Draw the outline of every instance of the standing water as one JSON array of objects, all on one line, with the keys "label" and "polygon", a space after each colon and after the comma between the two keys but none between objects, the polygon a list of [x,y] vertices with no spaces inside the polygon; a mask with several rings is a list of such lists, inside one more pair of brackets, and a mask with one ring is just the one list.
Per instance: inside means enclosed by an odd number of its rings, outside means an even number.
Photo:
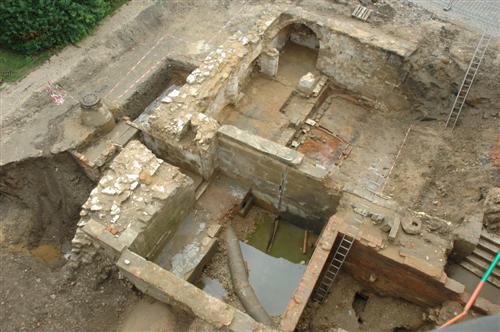
[{"label": "standing water", "polygon": [[273,216],[262,210],[257,213],[255,221],[255,230],[247,239],[247,243],[240,242],[240,246],[249,271],[249,280],[258,298],[268,313],[275,316],[283,313],[295,291],[306,269],[306,264],[310,258],[314,249],[311,244],[315,243],[316,237],[312,232],[308,232],[307,250],[303,255],[304,230],[281,219],[275,238],[270,251],[266,252],[269,238],[273,229]]}]

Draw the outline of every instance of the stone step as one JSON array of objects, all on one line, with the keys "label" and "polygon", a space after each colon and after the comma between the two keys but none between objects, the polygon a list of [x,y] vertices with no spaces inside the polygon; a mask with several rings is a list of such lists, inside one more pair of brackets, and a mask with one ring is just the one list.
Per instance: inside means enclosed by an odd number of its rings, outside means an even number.
[{"label": "stone step", "polygon": [[[484,270],[480,269],[474,265],[466,261],[462,261],[460,264],[461,266],[472,273],[481,278],[484,273]],[[488,283],[498,288],[500,288],[500,278],[498,278],[492,274],[488,279]]]},{"label": "stone step", "polygon": [[[475,266],[481,270],[479,271],[481,271],[479,276],[482,276],[487,269],[488,269],[489,265],[485,260],[480,258],[473,253],[473,254],[465,258],[465,262],[467,262]],[[498,277],[496,278],[500,278],[500,270],[497,265],[493,270],[492,275]]]},{"label": "stone step", "polygon": [[472,254],[486,262],[487,265],[489,266],[490,263],[494,260],[496,252],[495,254],[493,254],[487,250],[479,246],[477,246],[473,252]]},{"label": "stone step", "polygon": [[482,237],[480,239],[477,247],[493,255],[495,255],[500,249],[499,247],[486,240]]},{"label": "stone step", "polygon": [[483,229],[481,233],[481,239],[494,245],[498,248],[500,248],[500,237],[490,233]]}]

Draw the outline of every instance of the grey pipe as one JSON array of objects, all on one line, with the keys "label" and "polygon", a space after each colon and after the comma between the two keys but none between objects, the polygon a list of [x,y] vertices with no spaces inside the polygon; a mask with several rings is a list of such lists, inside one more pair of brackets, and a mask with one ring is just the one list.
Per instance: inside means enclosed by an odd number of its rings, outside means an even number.
[{"label": "grey pipe", "polygon": [[268,326],[272,326],[272,322],[271,318],[262,306],[249,282],[247,272],[239,243],[239,241],[230,225],[229,224],[225,232],[226,238],[231,276],[232,281],[235,292],[249,315],[253,317],[256,320]]}]

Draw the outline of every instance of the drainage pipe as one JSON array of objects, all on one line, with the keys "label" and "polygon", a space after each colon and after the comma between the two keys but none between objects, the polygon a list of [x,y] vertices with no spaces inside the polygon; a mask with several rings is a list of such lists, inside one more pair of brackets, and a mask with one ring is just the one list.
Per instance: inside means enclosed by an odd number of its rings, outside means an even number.
[{"label": "drainage pipe", "polygon": [[272,326],[272,320],[259,301],[255,293],[248,280],[248,275],[243,258],[238,238],[237,238],[231,225],[228,225],[225,233],[226,237],[227,246],[231,276],[232,281],[235,292],[246,310],[254,319],[268,326]]},{"label": "drainage pipe", "polygon": [[473,305],[479,294],[483,286],[484,286],[495,267],[498,263],[500,259],[500,250],[494,259],[491,263],[488,269],[483,276],[481,280],[476,287],[473,293],[466,304],[462,313],[459,314],[444,324],[439,327],[439,329],[445,328],[455,323],[467,315],[468,312]]}]

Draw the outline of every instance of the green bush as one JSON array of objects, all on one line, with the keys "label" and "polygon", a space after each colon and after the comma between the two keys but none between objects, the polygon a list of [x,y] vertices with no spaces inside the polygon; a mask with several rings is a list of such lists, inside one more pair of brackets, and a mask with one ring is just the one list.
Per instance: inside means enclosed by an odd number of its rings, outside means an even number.
[{"label": "green bush", "polygon": [[33,54],[54,47],[76,42],[89,33],[92,29],[110,10],[110,0],[0,0],[0,45],[25,54]]}]

